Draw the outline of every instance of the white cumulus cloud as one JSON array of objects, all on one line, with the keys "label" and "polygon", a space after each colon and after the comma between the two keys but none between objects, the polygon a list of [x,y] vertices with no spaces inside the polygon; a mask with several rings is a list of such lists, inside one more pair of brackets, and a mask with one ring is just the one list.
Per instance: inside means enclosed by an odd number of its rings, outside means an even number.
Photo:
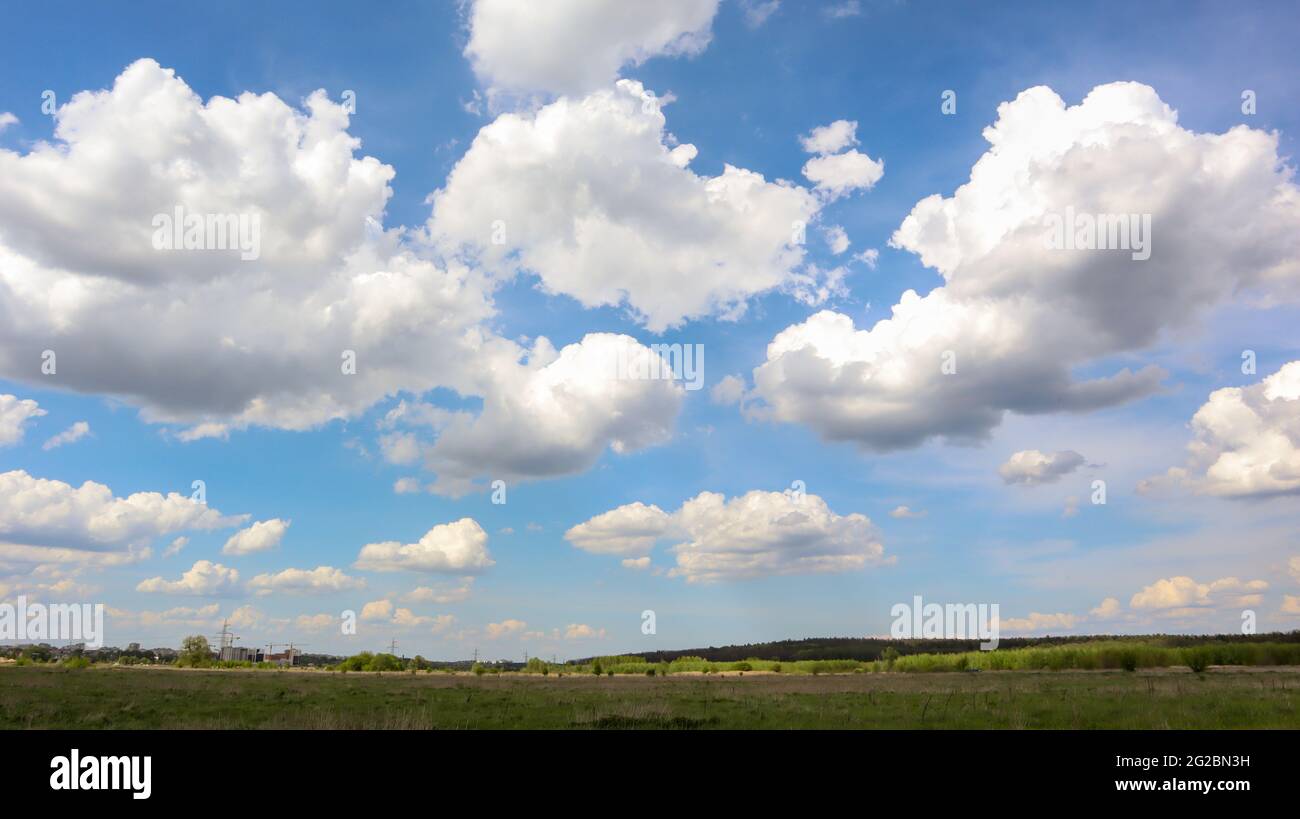
[{"label": "white cumulus cloud", "polygon": [[[936,194],[918,202],[891,238],[891,246],[913,252],[945,280],[925,296],[906,290],[888,317],[863,330],[847,315],[826,310],[775,335],[754,375],[752,417],[806,424],[831,441],[850,441],[877,451],[913,447],[934,436],[961,441],[983,441],[1008,413],[1085,412],[1142,397],[1157,389],[1164,373],[1154,366],[1081,380],[1076,370],[1152,344],[1162,331],[1179,328],[1244,288],[1288,298],[1295,293],[1300,264],[1300,194],[1278,152],[1278,135],[1239,125],[1221,134],[1185,130],[1153,89],[1135,82],[1097,86],[1080,105],[1069,106],[1047,87],[1031,88],[999,108],[998,120],[983,132],[992,147],[973,166],[969,180],[948,197]],[[1053,250],[1049,227],[1066,213],[1150,215],[1149,258],[1138,262],[1128,250]]]},{"label": "white cumulus cloud", "polygon": [[279,545],[291,522],[277,518],[254,523],[250,526],[237,532],[226,541],[222,549],[222,554],[233,555],[245,555],[270,550]]},{"label": "white cumulus cloud", "polygon": [[1069,450],[1047,453],[1037,450],[1025,450],[1014,453],[999,468],[998,472],[1005,483],[1032,486],[1055,482],[1084,464],[1085,459],[1079,453]]},{"label": "white cumulus cloud", "polygon": [[234,596],[242,594],[243,590],[239,582],[239,572],[235,569],[205,560],[199,560],[176,581],[168,581],[161,577],[155,577],[140,581],[135,590],[145,593],[212,597],[219,596]]},{"label": "white cumulus cloud", "polygon": [[739,316],[751,296],[786,284],[803,260],[800,226],[811,222],[821,205],[809,191],[789,183],[769,182],[756,172],[726,165],[719,176],[699,176],[687,166],[697,152],[692,145],[672,145],[658,101],[636,81],[624,80],[579,100],[562,99],[533,113],[503,115],[482,129],[434,198],[429,232],[437,243],[505,277],[523,269],[537,275],[546,291],[571,296],[585,306],[624,305],[650,330],[658,332],[692,318],[708,315]]},{"label": "white cumulus cloud", "polygon": [[18,444],[23,438],[26,424],[32,419],[46,415],[46,411],[40,408],[37,401],[30,399],[20,399],[13,395],[0,394],[0,447]]},{"label": "white cumulus cloud", "polygon": [[405,571],[439,573],[476,573],[493,565],[487,546],[488,535],[474,519],[466,517],[451,523],[435,525],[416,543],[403,544],[396,541],[373,543],[363,546],[354,565],[357,569],[384,572]]},{"label": "white cumulus cloud", "polygon": [[328,566],[319,566],[310,570],[294,568],[289,568],[273,573],[259,574],[250,580],[248,586],[249,591],[262,596],[273,594],[327,594],[364,588],[365,582],[361,579],[348,576],[340,569]]},{"label": "white cumulus cloud", "polygon": [[469,16],[470,36],[464,52],[482,82],[494,88],[511,91],[580,94],[610,83],[624,66],[640,64],[651,57],[699,54],[708,44],[719,0],[657,0],[651,3],[630,3],[619,0],[549,0],[545,2],[517,2],[513,0],[474,0]]},{"label": "white cumulus cloud", "polygon": [[42,445],[42,449],[48,451],[77,441],[90,434],[90,428],[88,422],[78,421],[65,430],[53,436]]},{"label": "white cumulus cloud", "polygon": [[570,529],[565,535],[575,547],[601,554],[644,556],[658,540],[669,540],[677,564],[668,574],[695,583],[778,575],[852,571],[893,562],[885,556],[875,525],[863,514],[837,515],[817,496],[755,490],[728,500],[721,493],[703,492],[670,514],[639,502],[608,511]]},{"label": "white cumulus cloud", "polygon": [[1150,491],[1170,483],[1187,486],[1200,493],[1233,498],[1251,498],[1300,492],[1300,361],[1292,361],[1257,384],[1242,388],[1231,387],[1215,390],[1190,421],[1194,436],[1188,447],[1188,461],[1185,466],[1172,468],[1163,476],[1145,481],[1138,487],[1142,491]]}]

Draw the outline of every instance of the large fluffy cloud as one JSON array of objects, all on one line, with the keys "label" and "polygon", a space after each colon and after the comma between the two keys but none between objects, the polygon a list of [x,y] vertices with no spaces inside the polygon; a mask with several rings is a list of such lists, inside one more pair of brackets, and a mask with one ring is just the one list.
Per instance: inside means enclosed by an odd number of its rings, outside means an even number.
[{"label": "large fluffy cloud", "polygon": [[61,481],[37,478],[21,470],[0,473],[0,556],[23,560],[40,557],[44,552],[53,562],[60,562],[58,554],[66,551],[95,553],[118,552],[144,546],[157,537],[185,530],[213,530],[237,525],[245,518],[225,516],[217,510],[177,493],[138,492],[124,498],[116,497],[108,486],[90,480],[77,487]]},{"label": "large fluffy cloud", "polygon": [[664,361],[658,354],[625,335],[591,334],[557,352],[543,338],[524,364],[498,367],[493,374],[495,381],[478,415],[454,414],[447,419],[436,440],[425,452],[426,465],[438,474],[433,490],[456,495],[468,490],[475,477],[511,481],[569,474],[590,468],[606,449],[625,454],[667,441],[672,435],[685,391],[680,382],[664,377],[667,361],[659,371],[640,366],[651,357]]},{"label": "large fluffy cloud", "polygon": [[[525,415],[544,404],[497,393],[549,381],[535,373],[555,356],[545,339],[532,342],[532,350],[487,330],[493,283],[456,261],[432,261],[381,223],[394,171],[371,157],[358,157],[346,110],[317,91],[299,111],[271,94],[202,100],[171,70],[142,59],[126,69],[109,90],[76,95],[57,112],[56,140],[23,154],[0,150],[0,376],[118,398],[142,408],[145,420],[185,424],[181,440],[219,435],[250,424],[298,430],[355,415],[388,396],[447,388],[465,396],[483,396],[488,410],[481,422],[460,414],[441,438],[435,459],[447,464],[448,480],[465,480],[459,457],[476,458],[498,415],[522,427],[550,424]],[[616,412],[624,421],[605,421],[589,435],[528,454],[502,475],[565,474],[590,463],[602,448],[662,439],[674,399],[665,385],[626,386],[603,391],[557,384],[555,367],[548,387],[575,417],[591,419]],[[236,214],[259,220],[260,256],[245,261],[238,250],[156,250],[153,243],[156,215],[171,215],[178,206],[190,214]],[[13,437],[33,406],[0,402],[0,444]],[[403,437],[384,449],[395,457],[418,451]],[[540,460],[558,452],[556,468],[549,473]]]},{"label": "large fluffy cloud", "polygon": [[1224,605],[1252,605],[1258,602],[1256,595],[1269,587],[1266,581],[1261,580],[1243,581],[1235,577],[1226,577],[1207,583],[1200,583],[1187,576],[1176,576],[1158,580],[1134,594],[1130,601],[1130,607],[1179,614],[1201,607]]},{"label": "large fluffy cloud", "polygon": [[[392,392],[443,386],[473,392],[477,383],[474,359],[518,355],[515,346],[479,329],[493,311],[485,289],[471,271],[420,259],[380,226],[394,170],[373,158],[355,156],[360,141],[348,134],[348,113],[317,91],[299,111],[271,94],[202,100],[173,72],[146,58],[127,67],[109,90],[77,94],[56,113],[55,143],[39,143],[26,154],[0,149],[0,376],[91,393],[112,395],[143,408],[146,419],[191,424],[197,434],[220,434],[230,425],[256,424],[297,429],[356,413]],[[155,216],[172,215],[179,206],[189,215],[232,214],[258,220],[261,255],[244,261],[239,250],[159,250],[154,248]],[[56,354],[54,373],[41,373],[46,349]],[[355,374],[344,374],[344,351],[355,352]]]},{"label": "large fluffy cloud", "polygon": [[354,565],[357,569],[383,572],[402,571],[471,574],[484,570],[494,564],[487,549],[487,534],[475,520],[467,517],[451,523],[435,525],[417,543],[405,544],[395,541],[368,544],[363,546]]},{"label": "large fluffy cloud", "polygon": [[648,555],[657,541],[663,537],[671,522],[669,515],[657,506],[634,502],[603,513],[570,528],[564,535],[577,548],[597,554],[630,555]]},{"label": "large fluffy cloud", "polygon": [[464,51],[482,82],[502,90],[583,93],[611,82],[625,64],[638,64],[655,55],[686,55],[698,53],[709,44],[711,23],[720,0],[659,0],[649,3],[631,3],[620,0],[550,0],[543,2],[508,0],[475,0],[469,18],[470,37]]},{"label": "large fluffy cloud", "polygon": [[199,560],[176,581],[169,581],[162,577],[149,578],[140,582],[135,589],[140,592],[188,596],[235,596],[243,593],[243,589],[239,581],[239,572],[235,569],[205,560]]},{"label": "large fluffy cloud", "polygon": [[687,167],[697,152],[691,144],[674,145],[658,101],[637,82],[625,80],[581,99],[563,98],[531,114],[506,114],[482,129],[434,199],[430,233],[439,245],[456,250],[504,276],[522,268],[537,274],[548,291],[570,295],[586,306],[625,304],[655,332],[705,314],[737,315],[751,295],[790,283],[803,255],[799,225],[808,223],[818,211],[818,199],[809,191],[787,183],[766,181],[759,173],[727,165],[717,177],[700,176]]},{"label": "large fluffy cloud", "polygon": [[1237,498],[1300,493],[1300,361],[1292,361],[1254,386],[1216,389],[1190,421],[1195,438],[1188,444],[1187,466],[1171,468],[1165,476],[1144,482],[1138,487],[1145,492],[1166,483],[1182,484],[1205,494]]},{"label": "large fluffy cloud", "polygon": [[841,516],[831,511],[823,499],[812,494],[754,491],[728,500],[720,493],[704,492],[689,500],[670,515],[655,506],[633,503],[607,512],[571,528],[565,535],[575,547],[601,554],[630,555],[647,554],[658,540],[672,539],[676,565],[669,573],[695,583],[778,575],[852,571],[888,562],[876,528],[866,516],[856,513]]},{"label": "large fluffy cloud", "polygon": [[[1134,82],[1096,87],[1080,105],[1068,106],[1048,87],[1031,88],[999,108],[998,121],[984,131],[991,147],[972,168],[970,180],[949,197],[934,195],[920,201],[890,239],[893,246],[911,251],[942,275],[945,283],[924,296],[906,290],[888,318],[860,330],[849,316],[824,311],[779,333],[768,346],[766,362],[755,370],[752,411],[757,417],[808,424],[827,439],[852,441],[875,451],[914,446],[931,437],[983,440],[1008,411],[1024,414],[1090,410],[1141,397],[1156,389],[1163,373],[1151,367],[1082,379],[1077,370],[1144,347],[1241,289],[1293,296],[1300,269],[1300,193],[1278,154],[1278,135],[1238,126],[1220,134],[1187,131],[1151,88]],[[1130,250],[1052,249],[1050,228],[1070,214],[1150,214],[1149,259],[1139,261]]]}]

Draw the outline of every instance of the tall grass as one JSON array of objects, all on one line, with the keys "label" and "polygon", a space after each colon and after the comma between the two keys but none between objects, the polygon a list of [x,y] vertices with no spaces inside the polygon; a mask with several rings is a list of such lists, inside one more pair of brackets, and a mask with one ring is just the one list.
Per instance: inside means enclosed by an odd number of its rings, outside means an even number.
[{"label": "tall grass", "polygon": [[735,673],[747,671],[817,675],[822,674],[900,672],[906,673],[1021,670],[1050,671],[1154,668],[1184,666],[1200,672],[1213,665],[1240,666],[1300,665],[1300,643],[1248,643],[1210,642],[1193,646],[1164,645],[1155,640],[1126,640],[1122,639],[986,651],[911,654],[874,661],[838,660],[811,660],[784,662],[754,658],[733,662],[718,662],[699,657],[684,656],[669,662],[650,662],[640,656],[610,656],[595,658],[592,662],[558,667],[578,673],[591,673],[597,665],[603,673],[667,676],[684,673]]},{"label": "tall grass", "polygon": [[1260,666],[1275,665],[1300,665],[1300,643],[1210,643],[1192,647],[1177,647],[1129,641],[1100,641],[1095,643],[951,654],[922,654],[899,657],[894,664],[894,670],[918,672],[935,671],[957,671],[965,668],[985,670],[1084,670],[1152,668],[1187,665],[1195,670],[1202,670],[1211,665]]}]

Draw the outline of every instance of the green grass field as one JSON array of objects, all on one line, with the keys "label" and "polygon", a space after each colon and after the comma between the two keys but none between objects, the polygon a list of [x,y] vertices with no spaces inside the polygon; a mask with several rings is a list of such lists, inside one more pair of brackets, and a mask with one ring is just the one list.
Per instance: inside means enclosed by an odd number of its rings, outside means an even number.
[{"label": "green grass field", "polygon": [[1150,729],[1300,728],[1300,668],[1213,669],[1200,675],[1184,669],[1124,671],[1018,671],[791,675],[782,674],[635,676],[403,673],[390,674],[244,670],[209,671],[163,668],[20,666],[0,665],[0,729],[292,728],[467,729],[767,728]]}]

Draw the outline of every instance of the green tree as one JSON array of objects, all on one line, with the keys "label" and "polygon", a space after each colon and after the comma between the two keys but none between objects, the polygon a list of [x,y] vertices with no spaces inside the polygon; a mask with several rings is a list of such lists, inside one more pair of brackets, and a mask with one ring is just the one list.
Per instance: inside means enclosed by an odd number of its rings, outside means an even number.
[{"label": "green tree", "polygon": [[378,672],[389,671],[399,671],[403,669],[403,662],[393,654],[386,653],[382,653],[374,656],[365,670]]},{"label": "green tree", "polygon": [[186,636],[183,641],[181,653],[177,661],[178,665],[193,667],[204,667],[212,663],[212,654],[209,643],[206,637],[199,635]]}]

